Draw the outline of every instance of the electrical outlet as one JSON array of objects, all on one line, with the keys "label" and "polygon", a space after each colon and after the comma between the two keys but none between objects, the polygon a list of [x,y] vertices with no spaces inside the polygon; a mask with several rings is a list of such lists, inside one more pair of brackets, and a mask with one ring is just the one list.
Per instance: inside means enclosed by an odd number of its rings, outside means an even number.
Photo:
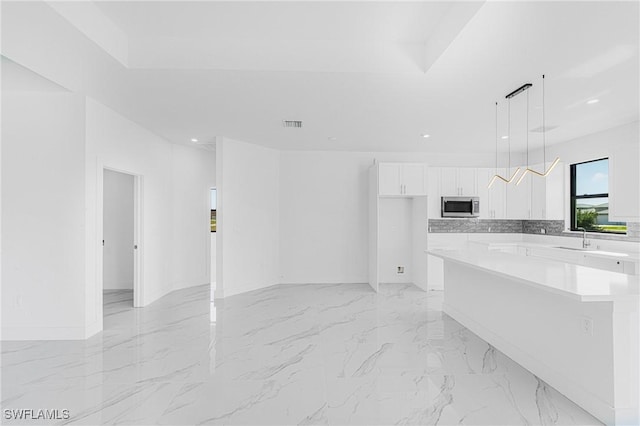
[{"label": "electrical outlet", "polygon": [[540,234],[541,233],[542,234],[546,234],[546,232],[545,228],[541,228]]},{"label": "electrical outlet", "polygon": [[404,266],[397,266],[397,274],[404,274]]},{"label": "electrical outlet", "polygon": [[580,325],[583,335],[589,336],[593,336],[593,319],[587,317],[583,317],[580,321]]}]

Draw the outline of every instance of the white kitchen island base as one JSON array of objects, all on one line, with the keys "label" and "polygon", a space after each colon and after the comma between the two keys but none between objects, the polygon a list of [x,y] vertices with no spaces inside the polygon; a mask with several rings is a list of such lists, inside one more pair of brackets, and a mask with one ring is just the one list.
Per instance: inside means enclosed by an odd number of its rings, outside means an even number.
[{"label": "white kitchen island base", "polygon": [[[638,383],[640,378],[638,368],[638,299],[637,278],[613,272],[609,282],[602,282],[601,294],[597,294],[587,276],[603,281],[603,272],[580,266],[502,253],[462,251],[429,252],[444,259],[444,312],[549,384],[606,424],[640,424]],[[555,285],[544,280],[564,280]],[[582,291],[579,283],[584,280]]]}]

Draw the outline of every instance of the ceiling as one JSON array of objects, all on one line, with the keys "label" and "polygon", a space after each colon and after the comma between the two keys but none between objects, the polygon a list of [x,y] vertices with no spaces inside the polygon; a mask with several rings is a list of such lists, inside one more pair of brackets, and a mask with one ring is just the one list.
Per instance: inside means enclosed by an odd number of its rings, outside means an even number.
[{"label": "ceiling", "polygon": [[[127,115],[175,143],[189,143],[193,137],[205,142],[223,136],[281,149],[374,151],[489,152],[495,149],[495,101],[498,105],[500,137],[507,134],[507,103],[503,96],[526,82],[534,83],[531,90],[511,100],[513,149],[525,149],[527,95],[529,100],[529,130],[542,126],[541,75],[546,74],[545,111],[548,143],[552,144],[638,120],[639,88],[639,2],[586,1],[554,2],[416,2],[240,2],[96,1],[97,8],[126,35],[128,46],[127,70],[129,105]],[[281,120],[303,120],[302,129],[284,129]],[[541,133],[529,133],[531,145],[541,144]],[[506,141],[499,139],[503,151]]]}]

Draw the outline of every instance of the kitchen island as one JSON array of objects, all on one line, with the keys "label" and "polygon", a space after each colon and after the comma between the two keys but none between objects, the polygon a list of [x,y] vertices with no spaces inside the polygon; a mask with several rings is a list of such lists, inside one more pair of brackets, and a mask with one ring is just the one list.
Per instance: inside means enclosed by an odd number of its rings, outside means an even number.
[{"label": "kitchen island", "polygon": [[444,259],[444,312],[462,324],[607,424],[640,424],[638,383],[640,379],[638,367],[639,352],[638,348],[640,289],[639,277],[541,258],[501,252],[474,249],[468,245],[455,250],[429,250],[428,254]]}]

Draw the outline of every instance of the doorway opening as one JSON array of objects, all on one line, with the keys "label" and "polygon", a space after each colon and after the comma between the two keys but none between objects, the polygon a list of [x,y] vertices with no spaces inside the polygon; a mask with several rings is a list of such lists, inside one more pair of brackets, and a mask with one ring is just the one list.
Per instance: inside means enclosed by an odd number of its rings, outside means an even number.
[{"label": "doorway opening", "polygon": [[114,326],[118,319],[118,314],[129,310],[136,306],[141,306],[140,300],[139,243],[140,219],[139,221],[140,177],[129,173],[105,168],[103,172],[103,222],[102,258],[103,321],[105,329]]}]

